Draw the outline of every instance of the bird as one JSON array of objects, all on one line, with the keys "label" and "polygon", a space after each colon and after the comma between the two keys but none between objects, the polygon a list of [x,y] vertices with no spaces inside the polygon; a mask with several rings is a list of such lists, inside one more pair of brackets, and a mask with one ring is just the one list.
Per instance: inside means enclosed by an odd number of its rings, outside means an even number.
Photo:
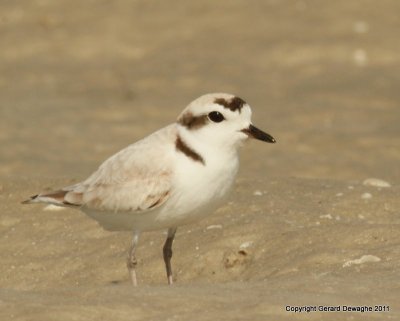
[{"label": "bird", "polygon": [[23,204],[44,203],[78,209],[98,222],[105,230],[116,231],[131,231],[133,235],[128,255],[127,266],[132,286],[138,286],[136,271],[137,264],[136,251],[141,233],[156,230],[167,230],[167,236],[163,248],[163,254],[168,284],[174,284],[171,263],[173,242],[178,227],[194,222],[214,212],[225,200],[234,183],[239,166],[239,149],[243,143],[251,138],[269,143],[276,143],[275,138],[253,125],[251,119],[252,112],[250,105],[238,96],[225,93],[209,93],[201,96],[193,101],[181,112],[176,121],[121,150],[103,162],[93,174],[79,183],[56,190],[35,195],[22,202]]}]

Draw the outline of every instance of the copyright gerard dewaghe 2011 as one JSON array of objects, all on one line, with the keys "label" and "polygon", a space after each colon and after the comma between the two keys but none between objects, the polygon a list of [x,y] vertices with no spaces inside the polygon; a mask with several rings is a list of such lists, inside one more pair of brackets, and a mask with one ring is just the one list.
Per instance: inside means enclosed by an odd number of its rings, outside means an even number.
[{"label": "copyright gerard dewaghe 2011", "polygon": [[322,305],[308,305],[300,306],[290,305],[286,305],[284,309],[288,312],[301,313],[324,312],[356,312],[360,313],[383,312],[389,312],[391,308],[387,305],[359,305],[361,306],[353,305],[338,305],[334,306]]}]

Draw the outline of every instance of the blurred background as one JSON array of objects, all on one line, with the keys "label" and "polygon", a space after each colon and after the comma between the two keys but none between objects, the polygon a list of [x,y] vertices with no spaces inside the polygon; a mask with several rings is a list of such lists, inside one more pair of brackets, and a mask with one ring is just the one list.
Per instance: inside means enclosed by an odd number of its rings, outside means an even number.
[{"label": "blurred background", "polygon": [[[362,314],[324,314],[324,320],[400,320],[398,273],[400,269],[399,228],[400,182],[400,0],[252,0],[211,1],[97,0],[76,1],[58,0],[0,0],[0,262],[0,320],[98,320],[292,320],[295,315],[285,311],[285,305],[389,305],[390,312]],[[129,285],[125,262],[131,234],[106,232],[83,214],[69,209],[59,212],[52,207],[18,205],[22,200],[40,191],[59,188],[84,179],[107,157],[156,130],[173,122],[190,101],[207,92],[230,92],[246,100],[252,107],[254,124],[274,136],[278,143],[274,145],[253,141],[243,147],[240,173],[229,201],[213,215],[198,223],[179,228],[173,261],[177,285],[167,289],[161,253],[164,237],[160,231],[143,234],[138,251],[140,287],[133,291]],[[296,319],[321,320],[321,314],[297,314]],[[363,180],[374,177],[385,181],[376,181],[370,186]]]},{"label": "blurred background", "polygon": [[242,153],[242,175],[288,176],[353,180],[376,177],[395,182],[400,182],[400,59],[399,22],[400,2],[395,0],[369,1],[270,0],[258,1],[140,1],[114,0],[78,1],[0,1],[0,175],[31,177],[71,177],[78,180],[91,173],[100,162],[113,153],[157,129],[174,121],[182,109],[193,99],[207,92],[229,92],[244,98],[253,107],[253,123],[276,137],[278,143],[274,146],[253,142]]}]

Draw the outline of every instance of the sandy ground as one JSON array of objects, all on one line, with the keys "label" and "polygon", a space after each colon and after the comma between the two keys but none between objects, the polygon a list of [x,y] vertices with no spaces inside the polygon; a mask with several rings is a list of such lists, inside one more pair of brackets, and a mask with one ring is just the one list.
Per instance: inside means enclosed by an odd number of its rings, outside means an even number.
[{"label": "sandy ground", "polygon": [[[400,316],[398,271],[400,267],[400,147],[400,55],[400,43],[398,39],[400,3],[394,0],[372,1],[204,1],[190,4],[184,1],[88,1],[84,3],[37,1],[0,2],[0,292],[0,320],[293,320],[398,320]],[[165,236],[162,231],[143,234],[138,252],[140,288],[129,287],[125,262],[130,233],[107,232],[79,212],[67,209],[56,212],[41,205],[21,206],[20,201],[39,191],[67,185],[85,178],[108,156],[145,135],[173,121],[189,101],[205,92],[224,91],[238,94],[252,105],[254,123],[278,139],[274,146],[253,142],[243,148],[240,174],[228,203],[207,219],[178,229],[173,260],[176,283],[173,287],[166,286],[161,250]],[[384,306],[387,312],[286,312],[287,307]],[[390,183],[390,187],[368,186],[364,181],[369,178],[377,178]]]}]

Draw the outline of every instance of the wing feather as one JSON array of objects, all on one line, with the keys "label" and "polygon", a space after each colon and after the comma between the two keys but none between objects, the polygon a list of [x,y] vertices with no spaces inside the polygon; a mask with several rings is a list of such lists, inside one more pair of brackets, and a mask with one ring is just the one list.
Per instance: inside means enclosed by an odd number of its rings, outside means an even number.
[{"label": "wing feather", "polygon": [[122,150],[105,161],[89,178],[82,182],[62,189],[56,192],[37,195],[26,202],[41,202],[52,203],[63,206],[79,206],[91,210],[109,212],[141,212],[155,209],[163,205],[168,199],[172,191],[173,157],[176,129],[175,125],[170,125],[139,141]]}]

